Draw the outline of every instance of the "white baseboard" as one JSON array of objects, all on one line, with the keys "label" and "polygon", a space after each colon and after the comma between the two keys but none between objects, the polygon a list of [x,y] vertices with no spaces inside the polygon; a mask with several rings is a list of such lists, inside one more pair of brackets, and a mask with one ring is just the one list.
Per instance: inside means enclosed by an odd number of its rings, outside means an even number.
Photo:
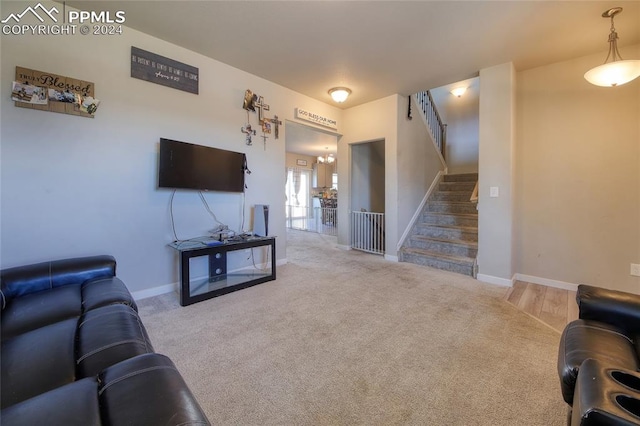
[{"label": "white baseboard", "polygon": [[276,262],[276,266],[281,266],[287,264],[288,262],[287,258],[283,258],[285,259],[277,259]]},{"label": "white baseboard", "polygon": [[399,261],[398,256],[389,255],[385,254],[384,257],[384,259],[390,261],[397,262]]},{"label": "white baseboard", "polygon": [[351,250],[352,248],[348,245],[341,245],[339,244],[336,246],[340,249],[345,250]]},{"label": "white baseboard", "polygon": [[179,287],[178,283],[172,283],[168,284],[137,291],[132,292],[132,296],[136,301],[172,292],[178,292]]},{"label": "white baseboard", "polygon": [[482,274],[477,274],[477,280],[480,281],[491,284],[508,287],[512,287],[514,282],[514,279],[507,279],[488,275]]},{"label": "white baseboard", "polygon": [[577,291],[578,284],[570,283],[562,281],[544,278],[523,274],[517,273],[513,276],[515,280],[527,282],[561,289],[572,291]]}]

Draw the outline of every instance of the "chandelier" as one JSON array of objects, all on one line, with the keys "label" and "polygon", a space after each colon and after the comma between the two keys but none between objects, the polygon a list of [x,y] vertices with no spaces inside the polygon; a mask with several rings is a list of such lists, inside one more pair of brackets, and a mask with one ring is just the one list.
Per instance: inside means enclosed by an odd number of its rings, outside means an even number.
[{"label": "chandelier", "polygon": [[[332,164],[335,160],[334,154],[328,153],[324,155],[322,155],[317,157],[317,162],[319,163],[323,163]],[[328,145],[326,148],[325,146],[325,150],[327,150],[329,149]]]},{"label": "chandelier", "polygon": [[584,78],[590,83],[598,86],[609,87],[613,87],[627,83],[640,76],[640,60],[623,60],[618,50],[617,44],[618,36],[614,26],[614,16],[622,12],[622,7],[615,7],[603,12],[602,17],[611,19],[611,26],[608,40],[609,44],[609,51],[605,63],[590,70],[584,74]]},{"label": "chandelier", "polygon": [[323,156],[318,156],[317,159],[318,163],[323,163],[332,164],[335,160],[335,156],[334,158],[333,154],[327,154]]}]

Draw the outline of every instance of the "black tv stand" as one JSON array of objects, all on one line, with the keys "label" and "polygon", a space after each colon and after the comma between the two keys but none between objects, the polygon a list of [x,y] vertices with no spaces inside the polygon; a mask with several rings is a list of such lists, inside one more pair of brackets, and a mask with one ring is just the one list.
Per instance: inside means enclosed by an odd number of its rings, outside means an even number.
[{"label": "black tv stand", "polygon": [[[174,242],[168,245],[180,253],[180,305],[185,306],[252,286],[276,279],[276,262],[275,237],[267,237],[247,236],[237,240],[220,242],[212,238],[205,237],[181,242]],[[228,254],[235,251],[265,246],[270,247],[270,265],[263,269],[252,266],[233,271],[228,271],[227,266]],[[209,268],[208,277],[198,278],[191,277],[190,264],[190,258],[208,256]]]}]

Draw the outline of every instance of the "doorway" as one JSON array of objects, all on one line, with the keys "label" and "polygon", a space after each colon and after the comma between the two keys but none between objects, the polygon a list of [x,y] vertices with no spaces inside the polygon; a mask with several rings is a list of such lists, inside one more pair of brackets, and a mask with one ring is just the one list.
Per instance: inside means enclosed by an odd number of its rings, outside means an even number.
[{"label": "doorway", "polygon": [[286,219],[286,227],[290,229],[296,229],[337,236],[337,150],[338,134],[287,120],[285,141],[286,161],[285,207]]},{"label": "doorway", "polygon": [[385,254],[385,140],[355,144],[351,144],[351,221],[350,244],[353,249],[379,254]]}]

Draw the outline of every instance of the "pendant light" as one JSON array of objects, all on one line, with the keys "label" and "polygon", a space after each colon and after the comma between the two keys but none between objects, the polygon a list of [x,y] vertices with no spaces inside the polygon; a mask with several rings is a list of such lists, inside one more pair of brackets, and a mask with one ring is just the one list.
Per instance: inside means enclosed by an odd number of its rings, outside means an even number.
[{"label": "pendant light", "polygon": [[614,26],[614,16],[622,12],[622,7],[615,7],[603,12],[602,17],[611,19],[611,25],[609,37],[609,51],[605,63],[590,70],[584,74],[584,78],[590,83],[598,86],[609,87],[615,87],[629,82],[640,76],[640,60],[623,60],[617,48],[617,42],[618,36]]}]

